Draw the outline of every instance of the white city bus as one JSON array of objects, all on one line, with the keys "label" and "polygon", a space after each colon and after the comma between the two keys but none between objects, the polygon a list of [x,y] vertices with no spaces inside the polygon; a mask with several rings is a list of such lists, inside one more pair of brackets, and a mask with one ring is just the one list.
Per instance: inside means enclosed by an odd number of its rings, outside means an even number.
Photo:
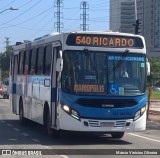
[{"label": "white city bus", "polygon": [[13,113],[18,114],[21,123],[25,124],[27,120],[31,120],[45,126],[49,134],[53,132],[63,130],[87,132],[97,132],[110,133],[113,138],[122,138],[125,132],[145,130],[146,126],[146,104],[147,100],[146,87],[146,77],[148,68],[146,62],[146,45],[143,37],[138,35],[110,32],[74,32],[72,33],[64,33],[45,36],[37,39],[32,42],[22,44],[14,46],[11,58],[10,71],[10,95],[9,97]]}]

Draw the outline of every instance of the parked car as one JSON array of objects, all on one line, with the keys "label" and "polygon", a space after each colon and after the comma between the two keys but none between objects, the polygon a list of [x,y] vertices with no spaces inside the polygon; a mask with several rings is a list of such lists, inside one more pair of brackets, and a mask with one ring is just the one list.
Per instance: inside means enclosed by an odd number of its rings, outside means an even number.
[{"label": "parked car", "polygon": [[4,87],[0,86],[0,95],[3,95],[3,88]]},{"label": "parked car", "polygon": [[155,91],[160,91],[160,87],[156,86],[154,86],[151,88]]},{"label": "parked car", "polygon": [[3,91],[3,98],[7,98],[8,100],[9,96],[9,79],[7,78],[5,79],[4,80],[2,85]]}]

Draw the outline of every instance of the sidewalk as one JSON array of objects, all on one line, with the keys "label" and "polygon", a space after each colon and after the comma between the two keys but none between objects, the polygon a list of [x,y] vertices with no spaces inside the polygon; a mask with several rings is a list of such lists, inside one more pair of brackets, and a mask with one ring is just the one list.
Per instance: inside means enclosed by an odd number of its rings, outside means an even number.
[{"label": "sidewalk", "polygon": [[149,112],[148,121],[155,121],[160,122],[160,101],[158,100],[159,101],[155,100],[157,101],[150,101]]}]

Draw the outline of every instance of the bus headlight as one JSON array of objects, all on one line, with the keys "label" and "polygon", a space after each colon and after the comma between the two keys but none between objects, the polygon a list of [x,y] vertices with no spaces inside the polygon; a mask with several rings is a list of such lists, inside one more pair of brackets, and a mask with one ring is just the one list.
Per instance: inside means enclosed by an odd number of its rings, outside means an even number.
[{"label": "bus headlight", "polygon": [[134,117],[134,121],[141,117],[144,113],[146,110],[146,106],[143,107],[139,110],[137,111]]},{"label": "bus headlight", "polygon": [[62,105],[62,109],[67,113],[74,118],[78,120],[80,120],[80,116],[78,112],[72,108],[67,105],[63,104],[65,105]]},{"label": "bus headlight", "polygon": [[71,111],[70,110],[70,109],[67,105],[63,105],[63,110],[67,112]]}]

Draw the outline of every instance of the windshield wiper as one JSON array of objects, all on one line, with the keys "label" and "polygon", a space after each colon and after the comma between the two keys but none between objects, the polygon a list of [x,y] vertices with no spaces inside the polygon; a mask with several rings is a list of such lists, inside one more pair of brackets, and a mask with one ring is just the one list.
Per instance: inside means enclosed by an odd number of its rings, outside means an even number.
[{"label": "windshield wiper", "polygon": [[[124,61],[124,60],[119,60],[119,61],[116,66],[113,67],[113,71],[116,72],[120,66],[121,66]],[[129,52],[129,50],[127,48],[122,55],[122,59],[125,57],[126,57],[126,56]]]},{"label": "windshield wiper", "polygon": [[98,81],[99,76],[98,75],[97,65],[95,63],[91,57],[91,55],[89,53],[88,49],[84,49],[85,56],[88,56],[89,61],[90,59],[91,65],[92,65],[94,70],[96,74],[96,80]]}]

